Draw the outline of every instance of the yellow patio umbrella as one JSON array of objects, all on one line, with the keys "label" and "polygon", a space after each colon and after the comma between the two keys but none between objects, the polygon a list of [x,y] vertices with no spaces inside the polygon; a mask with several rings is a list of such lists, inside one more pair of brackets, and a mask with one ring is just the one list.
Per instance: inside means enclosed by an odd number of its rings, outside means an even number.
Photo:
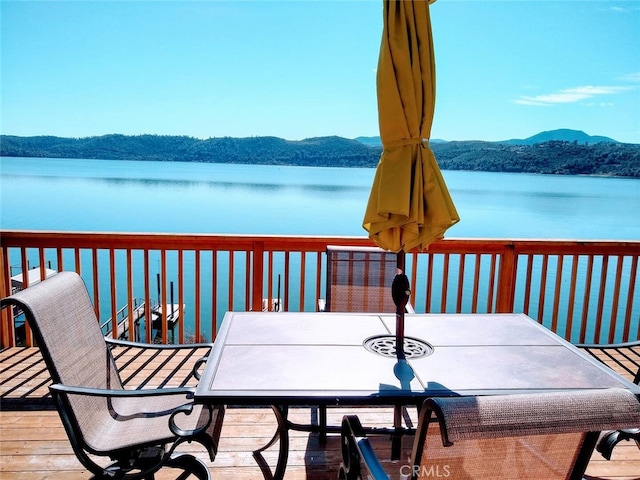
[{"label": "yellow patio umbrella", "polygon": [[362,226],[369,232],[369,237],[382,248],[396,252],[418,248],[424,250],[435,240],[443,237],[445,231],[460,220],[437,163],[428,143],[430,136],[435,104],[435,66],[429,10],[429,4],[436,0],[384,0],[384,25],[377,74],[377,88],[379,127],[383,150],[375,175]]},{"label": "yellow patio umbrella", "polygon": [[[429,143],[435,104],[435,65],[429,7],[436,0],[384,0],[384,25],[377,74],[377,88],[379,127],[383,150],[375,175],[362,226],[369,232],[369,237],[383,249],[398,252],[398,264],[399,274],[394,281],[392,292],[397,308],[396,345],[404,345],[404,310],[409,294],[409,283],[404,272],[404,252],[416,248],[424,250],[434,241],[442,237],[447,229],[460,220]],[[403,348],[397,348],[398,358],[404,358]]]}]

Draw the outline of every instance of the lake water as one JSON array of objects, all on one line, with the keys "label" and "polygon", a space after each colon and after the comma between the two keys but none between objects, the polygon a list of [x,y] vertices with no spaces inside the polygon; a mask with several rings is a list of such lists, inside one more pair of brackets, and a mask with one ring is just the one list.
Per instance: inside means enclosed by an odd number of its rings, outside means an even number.
[{"label": "lake water", "polygon": [[[2,157],[0,161],[0,229],[144,232],[341,235],[365,235],[361,222],[375,169],[351,168],[329,168],[191,163],[22,158]],[[447,231],[447,237],[464,237],[640,240],[640,179],[454,171],[444,171],[444,176],[462,221]]]}]

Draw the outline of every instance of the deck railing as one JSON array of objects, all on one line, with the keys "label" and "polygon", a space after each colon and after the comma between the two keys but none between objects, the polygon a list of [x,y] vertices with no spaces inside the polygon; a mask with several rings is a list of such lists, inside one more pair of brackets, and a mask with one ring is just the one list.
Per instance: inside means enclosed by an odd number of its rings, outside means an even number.
[{"label": "deck railing", "polygon": [[[0,295],[5,296],[14,289],[27,287],[16,282],[15,275],[34,269],[40,274],[22,276],[32,283],[57,270],[73,270],[80,273],[88,286],[100,324],[107,322],[105,334],[132,338],[136,331],[142,341],[170,342],[212,341],[225,312],[229,310],[255,310],[314,311],[325,294],[326,245],[371,246],[370,239],[359,237],[97,233],[25,231],[0,231]],[[433,243],[427,252],[408,252],[406,262],[412,290],[412,303],[417,312],[456,313],[524,312],[565,338],[576,343],[611,343],[640,339],[640,294],[638,265],[640,242],[480,239],[448,239]],[[28,325],[21,324],[18,312],[5,310],[0,321],[0,338],[2,347],[19,344],[34,345]],[[178,315],[177,332],[170,330],[172,315]]]}]

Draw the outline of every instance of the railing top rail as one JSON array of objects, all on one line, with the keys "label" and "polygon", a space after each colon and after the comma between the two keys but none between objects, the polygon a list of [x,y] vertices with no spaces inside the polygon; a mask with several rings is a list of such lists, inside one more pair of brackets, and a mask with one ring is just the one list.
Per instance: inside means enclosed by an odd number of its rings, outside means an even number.
[{"label": "railing top rail", "polygon": [[[365,236],[323,236],[182,233],[84,232],[6,230],[0,230],[0,244],[5,247],[131,249],[196,250],[219,250],[252,251],[258,243],[264,251],[287,251],[310,252],[324,251],[327,245],[333,244],[359,246],[373,246],[373,242]],[[509,249],[519,254],[581,254],[640,255],[640,241],[527,239],[461,238],[449,238],[433,242],[426,253],[500,253]]]}]

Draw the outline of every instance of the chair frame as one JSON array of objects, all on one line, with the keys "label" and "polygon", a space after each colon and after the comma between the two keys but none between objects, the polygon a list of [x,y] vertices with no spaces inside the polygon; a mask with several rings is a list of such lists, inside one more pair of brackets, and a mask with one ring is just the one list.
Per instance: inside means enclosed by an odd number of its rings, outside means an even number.
[{"label": "chair frame", "polygon": [[[21,298],[32,289],[47,289],[62,276],[78,275],[72,272],[60,272],[48,279],[0,301],[0,309],[7,307],[16,307],[22,311],[33,332],[37,344],[41,346],[41,353],[53,382],[49,389],[73,450],[80,463],[97,478],[147,479],[153,479],[156,471],[165,466],[184,470],[203,480],[210,479],[209,469],[201,460],[192,455],[175,452],[181,443],[194,441],[200,443],[207,451],[212,462],[217,452],[217,445],[224,414],[224,406],[202,405],[202,414],[206,420],[192,429],[184,429],[179,426],[178,416],[192,414],[194,408],[193,397],[196,387],[176,387],[132,390],[95,388],[75,385],[64,385],[61,381],[61,376],[50,352],[44,347],[46,343],[36,317],[28,301]],[[124,447],[107,450],[96,450],[87,443],[70,401],[72,395],[101,397],[110,401],[117,398],[130,399],[157,398],[161,396],[172,396],[183,399],[183,404],[172,409],[168,419],[169,435],[165,434],[151,440]],[[105,342],[109,363],[116,365],[111,352],[112,346],[120,346],[150,349],[192,349],[213,348],[212,344],[159,345],[102,338]],[[193,375],[199,380],[199,369],[205,361],[205,357],[197,359],[193,367]],[[110,458],[113,462],[105,466],[92,459],[89,454]]]},{"label": "chair frame", "polygon": [[[608,424],[617,428],[625,422],[640,422],[640,404],[637,397],[630,392],[619,389],[608,389],[615,392],[607,405],[603,401],[606,389],[597,391],[583,391],[570,393],[573,399],[559,408],[565,415],[575,407],[575,401],[579,401],[592,408],[598,409],[605,405],[611,408],[613,404],[624,404],[620,411],[610,418],[605,416],[590,418],[595,424],[588,427],[590,431],[585,431],[583,420],[558,426],[553,421],[546,427],[541,426],[537,418],[524,419],[526,433],[518,432],[519,425],[512,430],[514,435],[549,434],[574,432],[583,434],[583,438],[567,479],[572,480],[582,480],[592,454],[597,444],[601,429]],[[425,401],[421,409],[412,451],[410,465],[411,473],[407,478],[415,479],[420,469],[422,454],[426,447],[427,431],[431,423],[438,422],[444,447],[450,447],[459,439],[473,439],[507,437],[513,434],[508,431],[496,431],[490,423],[488,429],[478,424],[470,428],[469,424],[463,425],[463,429],[450,436],[449,426],[455,429],[456,425],[451,425],[443,408],[443,404],[449,403],[448,412],[456,401],[468,401],[474,399],[467,397],[449,397],[447,398],[430,398]],[[342,461],[338,476],[338,480],[359,480],[365,478],[376,480],[389,480],[389,476],[377,456],[358,417],[354,415],[343,416],[341,437],[342,447]],[[513,420],[518,420],[518,414],[522,419],[520,407],[509,414]],[[508,402],[508,395],[491,397],[501,402]],[[529,394],[532,399],[541,395],[555,395],[548,393]],[[562,413],[554,412],[555,417],[562,417]],[[535,409],[540,415],[540,404]],[[520,393],[520,399],[525,397]]]}]

